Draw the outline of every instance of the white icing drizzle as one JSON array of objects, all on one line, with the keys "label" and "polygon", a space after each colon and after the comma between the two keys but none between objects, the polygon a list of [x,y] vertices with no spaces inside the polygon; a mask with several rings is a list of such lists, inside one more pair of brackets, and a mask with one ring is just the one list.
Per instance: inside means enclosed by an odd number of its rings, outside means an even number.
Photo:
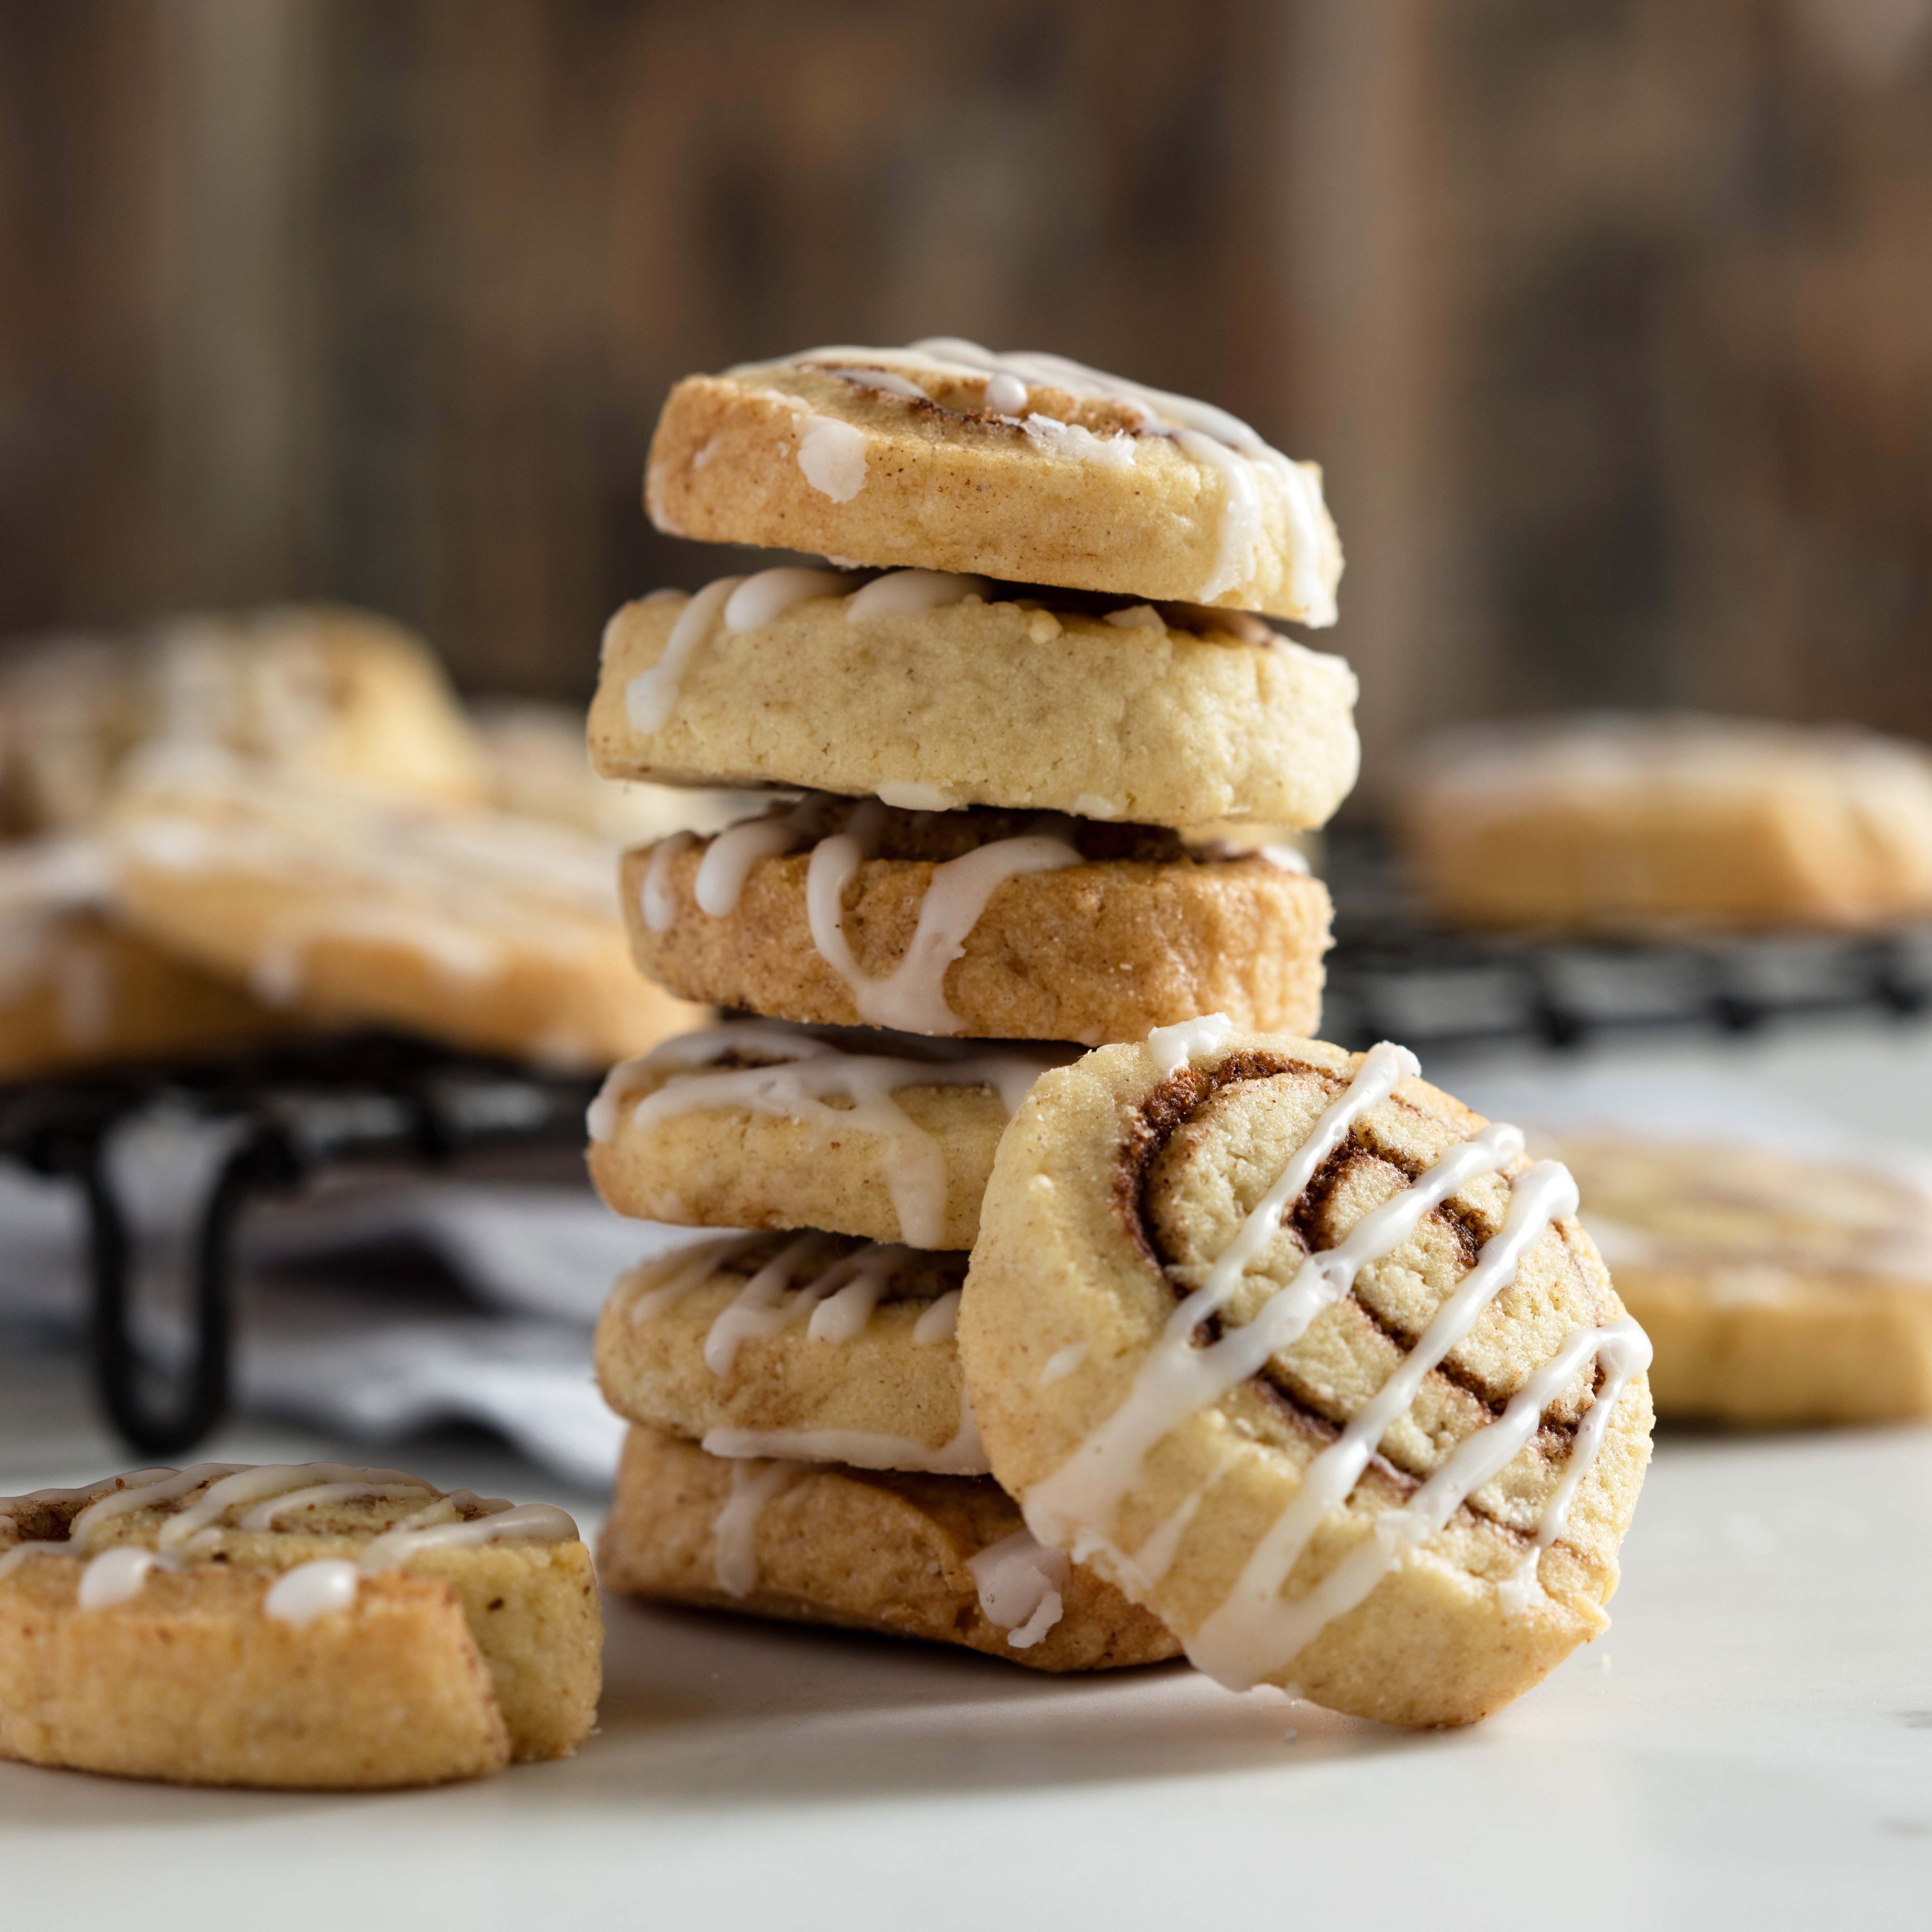
[{"label": "white icing drizzle", "polygon": [[887,806],[908,811],[939,812],[955,808],[959,802],[937,786],[921,780],[884,782],[877,787],[877,796]]},{"label": "white icing drizzle", "polygon": [[1166,620],[1153,605],[1144,602],[1118,609],[1106,614],[1104,621],[1112,626],[1125,629],[1149,629],[1166,633],[1168,628]]},{"label": "white icing drizzle", "polygon": [[322,1616],[352,1609],[359,1593],[361,1573],[354,1562],[328,1558],[304,1563],[286,1571],[270,1586],[262,1606],[267,1617],[303,1629]]},{"label": "white icing drizzle", "polygon": [[706,848],[694,881],[694,896],[700,910],[712,918],[728,917],[736,910],[749,870],[762,858],[786,854],[799,842],[800,831],[795,813],[756,817],[736,823],[714,836]]},{"label": "white icing drizzle", "polygon": [[987,1474],[991,1470],[969,1403],[962,1396],[960,1420],[954,1436],[935,1450],[909,1437],[887,1432],[852,1430],[802,1430],[767,1431],[720,1428],[707,1432],[700,1444],[708,1454],[733,1459],[776,1456],[807,1462],[842,1462],[855,1467],[966,1475]]},{"label": "white icing drizzle", "polygon": [[853,368],[826,365],[824,371],[857,386],[881,391],[914,401],[930,401],[927,391],[904,375],[890,370]]},{"label": "white icing drizzle", "polygon": [[1132,467],[1136,457],[1136,446],[1131,436],[1120,431],[1100,436],[1084,427],[1034,412],[1021,419],[1018,426],[1035,448],[1044,454],[1059,460],[1095,463],[1106,467],[1124,470]]},{"label": "white icing drizzle", "polygon": [[754,1246],[763,1238],[759,1234],[729,1234],[683,1248],[640,1270],[633,1279],[635,1286],[628,1314],[633,1323],[651,1319],[664,1312],[718,1274],[730,1262]]},{"label": "white icing drizzle", "polygon": [[[166,1556],[183,1552],[194,1553],[218,1543],[220,1528],[232,1512],[277,1498],[291,1504],[298,1492],[308,1492],[312,1502],[319,1487],[339,1498],[435,1495],[431,1486],[394,1470],[360,1468],[337,1463],[314,1463],[296,1466],[264,1466],[242,1468],[212,1484],[195,1503],[166,1518],[157,1534],[157,1548]],[[270,1528],[278,1505],[267,1508],[251,1509],[240,1527],[259,1529]]]},{"label": "white icing drizzle", "polygon": [[1224,1013],[1214,1013],[1151,1030],[1146,1042],[1162,1078],[1170,1078],[1196,1056],[1218,1050],[1235,1030],[1232,1019]]},{"label": "white icing drizzle", "polygon": [[1084,1361],[1090,1351],[1090,1344],[1083,1341],[1064,1346],[1052,1354],[1041,1371],[1037,1385],[1041,1388],[1048,1387],[1073,1373]]},{"label": "white icing drizzle", "polygon": [[1023,1528],[981,1550],[966,1561],[974,1579],[980,1606],[988,1621],[1007,1633],[1008,1646],[1018,1650],[1033,1647],[1060,1620],[1064,1611],[1063,1593],[1071,1567],[1065,1552],[1042,1545]]},{"label": "white icing drizzle", "polygon": [[914,1260],[916,1251],[902,1244],[873,1244],[850,1257],[849,1277],[814,1306],[807,1324],[808,1339],[837,1346],[846,1344],[864,1331],[895,1270]]},{"label": "white icing drizzle", "polygon": [[912,615],[961,602],[970,597],[986,597],[991,587],[986,579],[975,575],[908,568],[886,572],[854,592],[846,599],[845,614],[848,621],[864,621],[889,616]]},{"label": "white icing drizzle", "polygon": [[677,615],[658,662],[630,680],[626,692],[626,713],[632,728],[640,733],[655,733],[667,722],[674,708],[685,671],[729,598],[744,579],[728,576],[708,584],[692,597]]},{"label": "white icing drizzle", "polygon": [[943,986],[947,969],[964,952],[965,942],[994,892],[1010,878],[1078,865],[1081,856],[1073,846],[1060,838],[1036,834],[994,841],[934,867],[913,938],[900,964],[888,976],[873,976],[862,971],[843,930],[843,896],[875,836],[877,807],[869,800],[854,813],[844,832],[820,841],[813,850],[806,884],[808,918],[814,942],[820,955],[845,982],[860,1019],[873,1024],[941,1035],[957,1033],[962,1023],[946,1000]]},{"label": "white icing drizzle", "polygon": [[697,835],[688,830],[679,830],[658,841],[652,848],[640,892],[640,909],[647,929],[655,932],[667,932],[675,923],[677,910],[676,897],[670,884],[670,867],[677,855],[697,842]]},{"label": "white icing drizzle", "polygon": [[[1049,1049],[1016,1048],[952,1060],[847,1051],[832,1042],[774,1023],[730,1023],[680,1036],[644,1059],[614,1070],[593,1107],[592,1137],[604,1140],[615,1132],[629,1084],[670,1067],[682,1070],[637,1104],[631,1118],[640,1127],[706,1108],[734,1106],[837,1130],[881,1133],[895,1142],[886,1184],[905,1242],[923,1249],[943,1246],[947,1180],[943,1144],[905,1112],[892,1096],[904,1088],[925,1085],[984,1085],[998,1094],[1010,1116],[1039,1075],[1065,1058]],[[720,1070],[704,1070],[704,1062],[735,1053],[768,1058],[776,1064]]]},{"label": "white icing drizzle", "polygon": [[[834,1237],[810,1232],[789,1242],[748,1278],[744,1286],[710,1324],[704,1346],[704,1359],[713,1375],[722,1378],[731,1374],[739,1350],[747,1340],[769,1339],[809,1314],[818,1302],[845,1280]],[[818,1265],[820,1271],[787,1303],[798,1272],[808,1262]]]},{"label": "white icing drizzle", "polygon": [[1096,794],[1082,794],[1077,796],[1075,802],[1076,815],[1083,818],[1103,821],[1117,819],[1123,815],[1124,807],[1118,802]]},{"label": "white icing drizzle", "polygon": [[813,598],[842,596],[852,586],[849,574],[809,567],[782,566],[761,572],[740,580],[723,606],[722,626],[728,632],[742,633],[770,623],[799,604]]},{"label": "white icing drizzle", "polygon": [[374,1539],[362,1553],[359,1568],[364,1576],[402,1567],[421,1551],[436,1548],[479,1546],[503,1540],[557,1542],[576,1540],[579,1534],[574,1519],[554,1504],[535,1504],[512,1507],[503,1502],[475,1498],[460,1491],[446,1501],[454,1502],[458,1496],[473,1504],[479,1502],[487,1514],[476,1520],[441,1522],[423,1528],[404,1526]]},{"label": "white icing drizzle", "polygon": [[1238,1458],[1238,1450],[1229,1450],[1216,1462],[1206,1478],[1189,1492],[1171,1514],[1154,1527],[1129,1560],[1114,1557],[1144,1593],[1155,1587],[1171,1568],[1184,1535],[1205,1498]]},{"label": "white icing drizzle", "polygon": [[1027,384],[1013,375],[1002,371],[991,376],[986,383],[984,398],[986,409],[1004,416],[1017,416],[1027,408],[1030,392]]},{"label": "white icing drizzle", "polygon": [[[362,1552],[361,1574],[396,1567],[424,1547],[482,1544],[506,1538],[574,1540],[577,1526],[566,1514],[548,1504],[512,1506],[460,1490],[440,1496],[431,1486],[398,1471],[320,1462],[284,1466],[194,1465],[184,1470],[146,1469],[71,1491],[46,1490],[0,1501],[0,1514],[14,1515],[8,1504],[88,1500],[72,1522],[66,1541],[40,1540],[20,1544],[0,1558],[0,1577],[35,1552],[91,1557],[80,1582],[77,1601],[82,1610],[111,1607],[134,1600],[154,1569],[172,1570],[206,1548],[234,1511],[247,1510],[238,1527],[249,1532],[272,1530],[277,1517],[293,1509],[364,1498],[388,1499],[428,1496],[433,1500],[398,1528],[374,1538]],[[292,1578],[355,1566],[324,1562],[296,1566],[270,1589],[263,1606],[267,1613],[297,1624],[353,1600],[336,1602],[341,1588],[320,1575],[296,1585]],[[122,1516],[175,1502],[206,1486],[196,1503],[165,1518],[157,1534],[155,1550],[124,1543],[94,1553],[102,1526]],[[452,1517],[460,1506],[485,1512],[480,1521],[430,1521]]]},{"label": "white icing drizzle", "polygon": [[1345,1091],[1326,1109],[1282,1173],[1250,1214],[1200,1288],[1187,1296],[1171,1315],[1120,1407],[1080,1444],[1060,1468],[1027,1492],[1022,1504],[1029,1526],[1042,1540],[1076,1550],[1090,1539],[1097,1546],[1152,1448],[1184,1419],[1214,1402],[1302,1333],[1316,1313],[1341,1292],[1318,1264],[1341,1256],[1340,1248],[1309,1258],[1290,1286],[1270,1298],[1254,1318],[1201,1348],[1192,1340],[1198,1325],[1220,1310],[1277,1229],[1282,1216],[1360,1115],[1387,1097],[1400,1081],[1420,1071],[1415,1057],[1406,1048],[1383,1042],[1370,1050]]},{"label": "white icing drizzle", "polygon": [[942,1294],[922,1313],[914,1324],[910,1340],[914,1346],[932,1346],[955,1339],[963,1290],[955,1288]]},{"label": "white icing drizzle", "polygon": [[[1464,1440],[1404,1506],[1377,1517],[1364,1540],[1316,1586],[1294,1599],[1281,1594],[1322,1521],[1348,1498],[1387,1430],[1410,1408],[1423,1383],[1517,1276],[1523,1258],[1553,1221],[1576,1212],[1576,1183],[1560,1163],[1541,1162],[1514,1178],[1504,1222],[1390,1378],[1304,1472],[1296,1496],[1254,1546],[1233,1588],[1186,1641],[1190,1660],[1230,1688],[1244,1689],[1284,1671],[1330,1622],[1360,1603],[1405,1552],[1440,1531],[1459,1507],[1518,1456],[1540,1426],[1544,1411],[1592,1360],[1604,1365],[1604,1382],[1576,1434],[1562,1478],[1543,1510],[1530,1551],[1499,1590],[1506,1610],[1520,1607],[1538,1585],[1540,1557],[1560,1534],[1572,1500],[1594,1460],[1622,1388],[1648,1364],[1648,1341],[1630,1321],[1573,1330],[1552,1359],[1528,1378],[1499,1420]],[[1454,1147],[1408,1186],[1364,1216],[1335,1248],[1312,1254],[1251,1321],[1202,1347],[1192,1340],[1202,1322],[1222,1307],[1309,1180],[1360,1115],[1418,1070],[1412,1054],[1385,1042],[1372,1049],[1194,1292],[1175,1310],[1118,1409],[1023,1501],[1034,1533],[1079,1556],[1104,1552],[1124,1579],[1145,1591],[1164,1576],[1202,1500],[1240,1451],[1231,1450],[1130,1557],[1110,1541],[1112,1518],[1156,1442],[1304,1334],[1316,1316],[1347,1293],[1364,1265],[1398,1249],[1431,1210],[1480,1175],[1498,1172],[1521,1156],[1520,1131],[1498,1122]]]},{"label": "white icing drizzle", "polygon": [[121,1544],[93,1557],[82,1573],[76,1598],[78,1608],[86,1612],[122,1606],[139,1595],[148,1575],[156,1568],[174,1567],[156,1552],[137,1546]]},{"label": "white icing drizzle", "polygon": [[742,1598],[755,1587],[758,1573],[754,1538],[758,1521],[766,1505],[805,1472],[797,1464],[788,1462],[748,1460],[734,1463],[731,1471],[730,1495],[713,1521],[713,1575],[718,1587],[731,1597]]},{"label": "white icing drizzle", "polygon": [[[1263,512],[1258,477],[1267,476],[1293,532],[1291,593],[1312,622],[1333,622],[1334,601],[1319,577],[1320,522],[1318,485],[1308,470],[1269,447],[1249,424],[1212,405],[1148,387],[1060,357],[1040,353],[994,354],[970,341],[940,337],[911,344],[910,355],[982,374],[1006,374],[1021,380],[1054,386],[1077,397],[1112,400],[1138,411],[1142,431],[1169,436],[1190,458],[1216,471],[1224,483],[1219,555],[1204,596],[1210,601],[1231,590],[1255,566],[1263,534]],[[1126,462],[1132,461],[1132,441],[1127,436],[1096,437],[1034,413],[1020,425],[1047,452],[1119,462],[1108,446],[1124,443]]]},{"label": "white icing drizzle", "polygon": [[1267,842],[1254,848],[1254,854],[1280,871],[1305,876],[1310,874],[1311,868],[1306,856],[1299,848],[1285,844]]},{"label": "white icing drizzle", "polygon": [[[1138,431],[1169,436],[1192,460],[1216,471],[1223,484],[1216,560],[1203,596],[1210,602],[1232,590],[1255,567],[1264,530],[1261,479],[1264,478],[1292,533],[1290,593],[1306,622],[1322,626],[1335,621],[1334,598],[1320,576],[1323,537],[1319,484],[1312,470],[1271,448],[1247,423],[1208,403],[1148,387],[1057,356],[1035,352],[997,354],[961,338],[933,338],[894,350],[844,346],[808,350],[775,362],[739,366],[734,375],[756,375],[782,368],[866,363],[987,379],[986,395],[992,407],[992,382],[1004,376],[1016,385],[1050,386],[1082,399],[1113,400],[1136,412]],[[1126,466],[1135,460],[1133,438],[1126,433],[1102,436],[1034,411],[1020,418],[1018,427],[1046,454]],[[860,476],[848,496],[862,483],[863,438],[859,438]],[[1002,400],[1012,400],[1014,390],[1001,388]]]},{"label": "white icing drizzle", "polygon": [[[1222,1667],[1210,1674],[1253,1672],[1250,1682],[1291,1660],[1320,1627],[1308,1624],[1316,1607],[1309,1597],[1297,1600],[1292,1609],[1280,1598],[1282,1589],[1328,1510],[1346,1502],[1386,1431],[1410,1408],[1426,1376],[1466,1336],[1496,1297],[1515,1280],[1522,1258],[1554,1217],[1576,1213],[1576,1185],[1566,1168],[1555,1162],[1541,1162],[1526,1170],[1514,1185],[1502,1230],[1485,1244],[1475,1264],[1438,1308],[1424,1333],[1383,1384],[1353,1417],[1337,1438],[1306,1467],[1294,1499],[1256,1545],[1230,1594],[1195,1634],[1194,1646]],[[1513,1131],[1500,1139],[1520,1154],[1522,1137]],[[1383,1556],[1393,1563],[1395,1550],[1383,1547]]]},{"label": "white icing drizzle", "polygon": [[800,439],[796,456],[799,467],[812,488],[836,502],[845,503],[857,495],[866,483],[868,438],[862,430],[833,418],[813,415],[796,417],[794,426]]}]

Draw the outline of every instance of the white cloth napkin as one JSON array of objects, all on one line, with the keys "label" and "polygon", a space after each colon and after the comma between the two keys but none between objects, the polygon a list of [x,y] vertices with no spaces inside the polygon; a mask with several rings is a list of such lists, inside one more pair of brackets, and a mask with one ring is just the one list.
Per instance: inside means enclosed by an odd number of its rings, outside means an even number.
[{"label": "white cloth napkin", "polygon": [[[584,1186],[476,1182],[405,1174],[356,1178],[293,1200],[265,1200],[249,1210],[238,1273],[236,1400],[244,1411],[298,1419],[354,1439],[385,1444],[440,1424],[472,1423],[496,1430],[536,1460],[578,1484],[596,1487],[609,1481],[624,1426],[604,1406],[591,1379],[591,1327],[614,1279],[627,1268],[703,1236],[614,1216]],[[0,1335],[26,1324],[78,1340],[86,1308],[82,1220],[75,1189],[0,1163]],[[140,1122],[116,1144],[113,1167],[138,1234],[141,1303],[164,1310],[183,1280],[190,1231],[187,1222],[230,1140],[221,1128],[166,1118]],[[179,1324],[163,1312],[142,1328],[164,1350]]]}]

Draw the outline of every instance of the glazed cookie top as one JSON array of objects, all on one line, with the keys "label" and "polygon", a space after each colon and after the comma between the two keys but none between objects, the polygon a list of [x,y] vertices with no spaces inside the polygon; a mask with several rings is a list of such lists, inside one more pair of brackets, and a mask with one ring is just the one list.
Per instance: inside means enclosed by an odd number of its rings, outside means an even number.
[{"label": "glazed cookie top", "polygon": [[674,387],[660,419],[647,466],[645,503],[654,523],[672,534],[796,549],[877,565],[907,565],[1270,613],[1318,626],[1334,623],[1342,555],[1315,464],[1292,461],[1227,412],[1048,354],[995,354],[958,338],[931,338],[899,349],[830,347],[685,380]]},{"label": "glazed cookie top", "polygon": [[892,803],[939,808],[982,804],[1190,827],[1226,819],[1306,828],[1325,822],[1353,784],[1358,765],[1353,673],[1342,660],[1291,641],[1247,613],[1006,584],[954,573],[909,569],[875,575],[786,566],[711,584],[692,597],[662,592],[621,609],[607,628],[590,733],[593,759],[604,776],[684,784],[776,784],[882,796]]},{"label": "glazed cookie top", "polygon": [[38,1557],[83,1562],[77,1602],[81,1610],[108,1609],[135,1600],[152,1572],[213,1565],[278,1573],[263,1600],[264,1614],[298,1625],[355,1604],[361,1578],[405,1568],[419,1552],[506,1541],[575,1542],[578,1527],[565,1511],[548,1504],[513,1505],[460,1490],[447,1493],[400,1471],[323,1462],[284,1466],[194,1465],[185,1469],[150,1468],[108,1478],[79,1490],[45,1490],[0,1500],[0,1580]]},{"label": "glazed cookie top", "polygon": [[775,1456],[960,1475],[985,1474],[985,1454],[958,1375],[954,1336],[966,1256],[806,1231],[719,1236],[660,1258],[620,1280],[600,1326],[596,1357],[607,1399],[632,1418],[700,1438],[706,1450],[729,1457]]},{"label": "glazed cookie top", "polygon": [[[1228,1686],[1297,1682],[1320,1700],[1408,1723],[1476,1716],[1525,1686],[1510,1674],[1540,1642],[1555,1646],[1529,1679],[1598,1627],[1648,1450],[1647,1341],[1624,1314],[1600,1258],[1575,1219],[1575,1187],[1560,1165],[1527,1162],[1516,1130],[1488,1123],[1417,1078],[1414,1057],[1388,1044],[1359,1056],[1316,1041],[1238,1034],[1216,1016],[1096,1052],[1040,1080],[1005,1136],[988,1189],[962,1317],[962,1350],[994,1470],[1042,1540],[1094,1561],[1175,1629],[1195,1661]],[[1460,1654],[1480,1687],[1467,1695],[1442,1678],[1444,1656]],[[1462,1631],[1431,1651],[1417,1632],[1436,1616]],[[1483,1670],[1467,1662],[1478,1643],[1492,1651]]]},{"label": "glazed cookie top", "polygon": [[1610,1263],[1718,1269],[1726,1292],[1740,1300],[1768,1292],[1794,1270],[1814,1270],[1932,1283],[1932,1185],[1905,1169],[1803,1158],[1751,1146],[1598,1132],[1564,1137],[1557,1150],[1575,1174],[1586,1203],[1584,1220]]},{"label": "glazed cookie top", "polygon": [[[668,1129],[680,1139],[691,1139],[694,1115],[755,1115],[809,1126],[823,1136],[820,1167],[836,1164],[856,1137],[878,1136],[885,1142],[884,1183],[901,1238],[922,1248],[945,1248],[952,1180],[948,1118],[932,1119],[931,1099],[941,1094],[984,1094],[997,1106],[997,1117],[1010,1117],[1040,1073],[1072,1058],[1078,1049],[1024,1042],[961,1042],[872,1028],[806,1028],[776,1021],[736,1021],[677,1036],[646,1055],[614,1067],[589,1111],[587,1124],[594,1153],[621,1137]],[[915,1093],[928,1097],[924,1122],[904,1104]],[[652,1167],[668,1165],[664,1152],[646,1155]],[[716,1147],[705,1150],[712,1162],[730,1156]],[[741,1199],[756,1183],[747,1177]],[[808,1218],[792,1225],[827,1225]]]},{"label": "glazed cookie top", "polygon": [[[683,997],[808,1022],[861,1023],[913,1032],[1052,1040],[1138,1037],[1150,1022],[1134,1017],[1153,1001],[1156,1018],[1223,1004],[1231,995],[1200,1001],[1200,984],[1254,987],[1299,1016],[1319,994],[1319,957],[1327,943],[1328,898],[1297,850],[1268,844],[1246,853],[1190,842],[1164,828],[977,808],[947,812],[904,811],[880,802],[813,794],[701,842],[682,834],[626,856],[625,888],[634,953],[646,972]],[[1230,924],[1208,914],[1190,924],[1189,888],[1235,897],[1252,918]],[[1110,925],[1104,892],[1140,901]]]},{"label": "glazed cookie top", "polygon": [[488,782],[481,746],[441,667],[422,640],[386,618],[341,607],[314,604],[180,618],[148,637],[127,640],[64,639],[31,649],[0,669],[0,825],[14,819],[26,830],[83,827],[100,816],[126,759],[144,747],[158,743],[220,748],[316,778],[364,784],[406,797],[478,803]]}]

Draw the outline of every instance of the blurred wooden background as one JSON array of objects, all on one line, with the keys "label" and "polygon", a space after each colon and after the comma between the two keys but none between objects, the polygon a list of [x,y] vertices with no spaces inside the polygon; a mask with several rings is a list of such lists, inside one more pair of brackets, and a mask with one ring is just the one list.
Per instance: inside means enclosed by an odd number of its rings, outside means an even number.
[{"label": "blurred wooden background", "polygon": [[716,558],[650,534],[638,498],[653,412],[676,374],[824,340],[894,341],[938,330],[1063,351],[1223,402],[1327,470],[1350,560],[1335,643],[1364,674],[1371,786],[1413,732],[1439,717],[1587,702],[1680,703],[1932,730],[1932,0],[956,0],[946,7],[737,0],[0,0],[0,635],[130,622],[173,608],[322,592],[385,608],[422,626],[470,686],[581,696],[604,616],[626,594],[710,573]]}]

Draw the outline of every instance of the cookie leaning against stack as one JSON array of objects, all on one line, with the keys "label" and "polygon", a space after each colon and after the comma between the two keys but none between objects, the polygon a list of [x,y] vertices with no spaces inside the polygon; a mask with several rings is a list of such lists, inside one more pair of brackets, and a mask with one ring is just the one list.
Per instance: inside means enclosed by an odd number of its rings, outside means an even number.
[{"label": "cookie leaning against stack", "polygon": [[627,856],[622,902],[638,965],[674,994],[752,1013],[616,1070],[592,1116],[593,1175],[618,1212],[750,1234],[713,1237],[621,1282],[603,1317],[597,1359],[607,1398],[635,1424],[602,1555],[608,1580],[644,1593],[941,1639],[1056,1670],[1171,1655],[1175,1642],[1155,1617],[1064,1551],[1036,1543],[987,1469],[952,1328],[998,1138],[1034,1078],[1078,1051],[1227,1010],[1250,1026],[1309,1030],[1317,1022],[1330,906],[1293,850],[1214,843],[1208,826],[1318,826],[1354,781],[1354,678],[1345,664],[1279,637],[1254,611],[1331,622],[1340,554],[1312,467],[1291,463],[1223,412],[1049,358],[1001,357],[949,340],[898,350],[826,350],[676,386],[652,442],[646,502],[669,531],[863,560],[823,568],[785,566],[628,605],[610,624],[590,730],[594,764],[604,777],[771,788],[795,796],[712,838],[676,836]]}]

